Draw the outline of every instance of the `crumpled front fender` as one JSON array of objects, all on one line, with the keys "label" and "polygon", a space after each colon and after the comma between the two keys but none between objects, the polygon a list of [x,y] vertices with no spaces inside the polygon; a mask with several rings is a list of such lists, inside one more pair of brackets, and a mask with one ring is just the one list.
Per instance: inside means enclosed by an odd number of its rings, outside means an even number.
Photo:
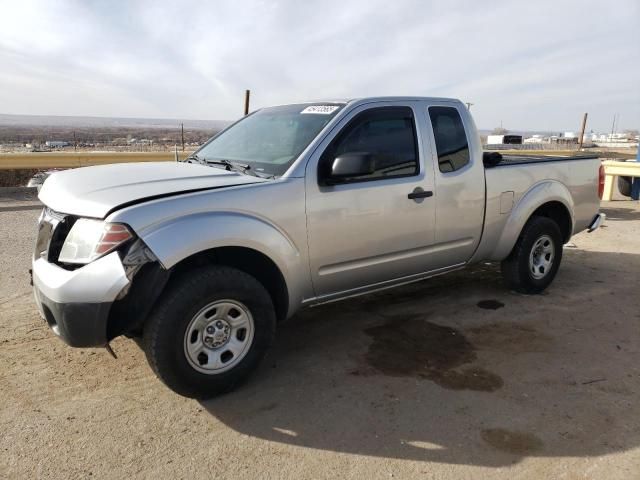
[{"label": "crumpled front fender", "polygon": [[284,277],[287,287],[291,312],[297,309],[302,300],[305,285],[308,281],[308,268],[298,248],[286,234],[276,226],[264,219],[241,212],[217,212],[196,213],[179,218],[173,218],[164,223],[151,226],[137,233],[156,256],[163,266],[168,269],[194,254],[219,247],[245,247],[262,253],[274,262]]}]

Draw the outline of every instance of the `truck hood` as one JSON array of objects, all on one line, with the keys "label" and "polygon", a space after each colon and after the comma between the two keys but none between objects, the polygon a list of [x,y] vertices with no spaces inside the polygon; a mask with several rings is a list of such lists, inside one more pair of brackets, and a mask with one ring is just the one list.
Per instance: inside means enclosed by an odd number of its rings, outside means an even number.
[{"label": "truck hood", "polygon": [[39,194],[39,199],[47,206],[55,211],[63,213],[96,218],[104,218],[111,211],[122,206],[156,198],[190,192],[257,183],[267,181],[260,178],[218,168],[197,164],[173,162],[146,162],[142,163],[114,164],[73,169],[53,173],[45,182]]}]

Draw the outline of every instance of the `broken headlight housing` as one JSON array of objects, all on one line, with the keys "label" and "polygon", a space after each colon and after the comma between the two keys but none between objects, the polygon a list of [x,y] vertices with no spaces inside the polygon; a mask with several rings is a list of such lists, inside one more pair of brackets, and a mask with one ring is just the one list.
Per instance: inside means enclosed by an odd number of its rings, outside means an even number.
[{"label": "broken headlight housing", "polygon": [[77,264],[86,264],[114,250],[124,243],[133,238],[134,236],[126,225],[115,223],[109,223],[99,220],[81,218],[74,223],[65,240],[57,260],[62,263]]}]

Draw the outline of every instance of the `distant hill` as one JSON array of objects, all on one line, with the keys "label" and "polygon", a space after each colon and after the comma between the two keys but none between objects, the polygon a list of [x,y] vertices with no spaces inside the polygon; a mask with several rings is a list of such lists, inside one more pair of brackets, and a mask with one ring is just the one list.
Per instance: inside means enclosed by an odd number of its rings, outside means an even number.
[{"label": "distant hill", "polygon": [[184,123],[185,129],[220,130],[229,125],[231,121],[215,120],[191,120],[169,119],[103,117],[79,116],[57,116],[0,114],[0,126],[25,127],[47,127],[96,128],[160,128],[164,129],[179,127],[180,123]]}]

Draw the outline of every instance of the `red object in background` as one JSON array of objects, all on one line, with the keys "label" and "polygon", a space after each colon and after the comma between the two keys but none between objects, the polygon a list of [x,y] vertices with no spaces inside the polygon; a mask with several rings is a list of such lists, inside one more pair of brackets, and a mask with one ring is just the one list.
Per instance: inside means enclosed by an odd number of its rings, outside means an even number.
[{"label": "red object in background", "polygon": [[604,166],[600,164],[599,170],[598,191],[598,195],[600,199],[602,199],[604,190],[605,178]]}]

